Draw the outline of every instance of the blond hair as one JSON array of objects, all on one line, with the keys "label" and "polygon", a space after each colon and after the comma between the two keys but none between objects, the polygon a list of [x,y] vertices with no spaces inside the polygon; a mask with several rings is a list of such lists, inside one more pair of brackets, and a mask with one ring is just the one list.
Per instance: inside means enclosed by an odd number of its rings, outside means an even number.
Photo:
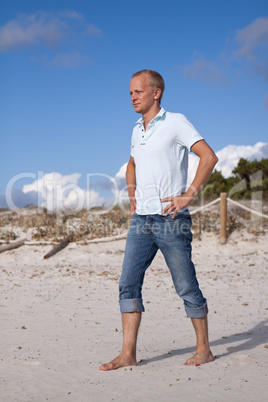
[{"label": "blond hair", "polygon": [[144,69],[133,74],[132,77],[132,78],[145,74],[148,76],[148,82],[150,86],[154,89],[158,88],[161,90],[161,94],[159,98],[159,103],[160,105],[161,101],[165,87],[165,85],[163,77],[157,72],[153,70],[148,69]]}]

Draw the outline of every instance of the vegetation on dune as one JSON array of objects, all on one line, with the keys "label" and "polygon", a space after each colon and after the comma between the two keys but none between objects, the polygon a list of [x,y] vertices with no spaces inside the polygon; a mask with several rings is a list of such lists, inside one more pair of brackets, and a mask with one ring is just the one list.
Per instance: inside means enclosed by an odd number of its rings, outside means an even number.
[{"label": "vegetation on dune", "polygon": [[32,230],[31,236],[33,240],[40,241],[46,240],[59,241],[68,235],[71,241],[82,241],[86,238],[88,240],[121,234],[127,230],[131,219],[130,210],[116,206],[108,210],[98,210],[98,212],[89,210],[81,210],[72,214],[61,214],[51,213],[46,210],[33,212],[32,214],[21,214],[20,211],[11,211],[8,214],[0,215],[0,227],[11,227],[11,229],[7,229],[0,231],[0,240],[10,241],[16,239],[15,228],[21,228],[26,233],[29,229]]},{"label": "vegetation on dune", "polygon": [[221,192],[226,192],[230,198],[239,200],[244,199],[252,199],[252,192],[261,192],[260,196],[262,200],[268,200],[268,158],[259,161],[255,160],[250,162],[247,159],[241,158],[238,163],[237,167],[232,171],[233,175],[227,178],[224,178],[221,172],[216,170],[212,173],[211,177],[202,191],[199,195],[198,200],[202,197],[207,201],[209,201],[219,197]]}]

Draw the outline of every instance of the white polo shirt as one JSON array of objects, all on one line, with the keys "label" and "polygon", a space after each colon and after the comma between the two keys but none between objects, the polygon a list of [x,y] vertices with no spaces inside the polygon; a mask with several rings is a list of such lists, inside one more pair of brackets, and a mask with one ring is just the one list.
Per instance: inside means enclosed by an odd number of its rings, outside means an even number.
[{"label": "white polo shirt", "polygon": [[188,166],[188,153],[193,144],[202,139],[202,137],[185,116],[179,113],[169,113],[162,107],[158,114],[149,123],[146,132],[144,129],[143,118],[140,118],[133,130],[131,146],[131,155],[134,159],[136,167],[136,190],[135,194],[137,203],[136,213],[142,215],[161,214],[164,208],[170,202],[161,203],[161,199],[172,196],[179,195],[186,191],[186,187]]}]

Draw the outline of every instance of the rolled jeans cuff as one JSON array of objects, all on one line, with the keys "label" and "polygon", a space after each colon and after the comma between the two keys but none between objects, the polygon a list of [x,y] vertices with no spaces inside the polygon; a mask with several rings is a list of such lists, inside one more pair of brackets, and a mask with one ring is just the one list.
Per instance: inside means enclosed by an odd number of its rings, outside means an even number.
[{"label": "rolled jeans cuff", "polygon": [[208,313],[208,309],[207,304],[206,302],[202,307],[195,308],[189,307],[185,305],[185,310],[187,315],[191,318],[201,318],[205,317]]},{"label": "rolled jeans cuff", "polygon": [[119,300],[120,308],[121,313],[143,312],[145,311],[143,304],[143,302],[141,298],[138,298],[134,299],[129,299]]}]

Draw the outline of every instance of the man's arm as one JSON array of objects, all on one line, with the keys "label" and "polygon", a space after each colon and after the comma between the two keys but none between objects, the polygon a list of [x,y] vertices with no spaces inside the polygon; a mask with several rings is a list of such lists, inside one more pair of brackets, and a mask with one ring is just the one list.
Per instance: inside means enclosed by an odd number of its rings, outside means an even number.
[{"label": "man's arm", "polygon": [[198,193],[204,186],[208,180],[218,159],[214,152],[204,140],[200,140],[191,147],[191,151],[195,153],[200,159],[196,174],[192,183],[188,190],[183,194],[179,196],[165,198],[160,201],[164,202],[171,201],[162,212],[167,215],[174,211],[172,218],[174,218],[179,210],[189,205],[191,201]]},{"label": "man's arm", "polygon": [[136,200],[135,196],[136,182],[136,175],[134,158],[131,155],[127,166],[126,175],[126,180],[128,188],[128,192],[130,203],[130,208],[132,215],[135,213],[136,209]]}]

